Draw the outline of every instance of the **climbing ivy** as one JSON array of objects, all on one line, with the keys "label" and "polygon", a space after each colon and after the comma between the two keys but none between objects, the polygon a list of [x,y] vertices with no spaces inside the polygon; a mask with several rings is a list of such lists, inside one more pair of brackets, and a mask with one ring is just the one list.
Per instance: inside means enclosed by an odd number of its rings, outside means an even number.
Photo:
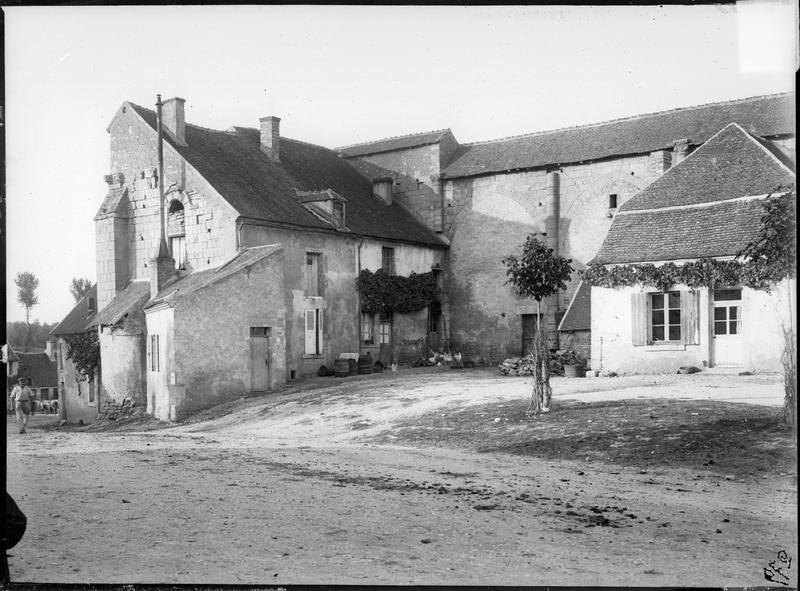
[{"label": "climbing ivy", "polygon": [[89,381],[93,381],[100,367],[100,348],[98,336],[95,330],[84,333],[73,334],[65,336],[65,340],[67,344],[67,358],[72,360],[77,372]]},{"label": "climbing ivy", "polygon": [[356,285],[361,301],[361,308],[364,313],[372,314],[396,312],[401,313],[409,313],[421,310],[434,301],[436,297],[436,280],[434,272],[430,272],[418,274],[412,272],[408,277],[388,274],[382,268],[374,273],[366,269],[361,271],[356,281]]},{"label": "climbing ivy", "polygon": [[705,258],[680,265],[671,262],[658,266],[649,263],[617,265],[609,268],[599,264],[591,264],[579,273],[582,280],[592,286],[615,288],[640,284],[659,288],[664,291],[674,284],[683,284],[693,288],[705,287],[711,289],[738,284],[755,289],[769,291],[771,286],[788,276],[794,277],[796,260],[795,243],[795,212],[794,191],[779,191],[766,200],[763,205],[764,210],[757,238],[742,249],[734,260],[721,260]]}]

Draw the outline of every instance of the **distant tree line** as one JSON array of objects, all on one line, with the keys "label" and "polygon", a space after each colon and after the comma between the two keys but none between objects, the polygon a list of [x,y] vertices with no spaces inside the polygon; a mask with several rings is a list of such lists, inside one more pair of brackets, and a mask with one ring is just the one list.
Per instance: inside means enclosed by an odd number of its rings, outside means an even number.
[{"label": "distant tree line", "polygon": [[[31,334],[30,346],[31,350],[44,350],[51,330],[58,324],[56,323],[40,323],[37,321],[30,323],[30,336]],[[25,321],[18,321],[16,322],[7,322],[7,341],[16,352],[25,352],[25,340],[27,327]]]}]

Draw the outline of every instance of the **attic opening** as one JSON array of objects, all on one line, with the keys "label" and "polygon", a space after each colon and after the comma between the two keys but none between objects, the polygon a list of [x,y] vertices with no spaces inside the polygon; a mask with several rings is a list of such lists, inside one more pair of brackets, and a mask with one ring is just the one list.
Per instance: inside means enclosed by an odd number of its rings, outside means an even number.
[{"label": "attic opening", "polygon": [[170,251],[175,262],[175,268],[181,270],[186,270],[186,251],[185,228],[185,213],[184,206],[178,199],[170,201],[167,212],[167,234],[170,244]]}]

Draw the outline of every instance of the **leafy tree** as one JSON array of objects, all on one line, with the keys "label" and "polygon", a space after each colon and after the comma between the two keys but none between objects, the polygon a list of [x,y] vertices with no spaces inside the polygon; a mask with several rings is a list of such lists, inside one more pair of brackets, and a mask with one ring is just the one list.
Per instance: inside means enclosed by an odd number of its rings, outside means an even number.
[{"label": "leafy tree", "polygon": [[28,341],[31,348],[44,350],[51,330],[54,329],[57,323],[40,323],[38,320],[30,323],[29,328],[24,321],[7,322],[6,327],[6,340],[16,351],[22,351],[26,341],[26,336],[28,336]]},{"label": "leafy tree", "polygon": [[81,300],[84,296],[90,289],[92,285],[91,280],[84,278],[72,278],[70,286],[70,291],[74,298],[76,303]]},{"label": "leafy tree", "polygon": [[533,415],[548,411],[551,395],[547,346],[544,332],[541,328],[541,300],[555,294],[560,290],[564,290],[572,272],[571,260],[554,254],[554,250],[549,248],[532,233],[527,238],[523,246],[521,258],[511,255],[502,259],[508,279],[505,284],[512,284],[519,296],[537,300],[537,329],[533,344],[534,376],[534,386],[528,414]]},{"label": "leafy tree", "polygon": [[28,350],[30,346],[30,312],[32,307],[39,303],[37,291],[39,284],[38,278],[33,274],[29,272],[19,272],[15,278],[15,282],[18,288],[18,302],[22,304],[26,310],[26,320],[27,332],[25,342],[25,349]]}]

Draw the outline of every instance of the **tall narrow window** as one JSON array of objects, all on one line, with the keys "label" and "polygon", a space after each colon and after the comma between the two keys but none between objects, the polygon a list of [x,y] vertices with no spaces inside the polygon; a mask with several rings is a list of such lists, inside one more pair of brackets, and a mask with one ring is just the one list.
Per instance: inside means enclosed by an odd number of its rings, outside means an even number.
[{"label": "tall narrow window", "polygon": [[439,325],[441,317],[441,303],[435,301],[430,304],[429,309],[429,325],[428,332],[434,333],[439,331]]},{"label": "tall narrow window", "polygon": [[150,370],[155,372],[160,371],[159,335],[154,334],[150,336],[150,349],[149,353],[150,357]]},{"label": "tall narrow window", "polygon": [[167,225],[167,233],[170,243],[170,251],[175,262],[175,269],[186,269],[185,215],[183,204],[178,200],[174,200],[169,203]]},{"label": "tall narrow window", "polygon": [[306,263],[304,267],[304,294],[308,297],[321,296],[320,283],[321,263],[321,254],[317,253],[306,253]]},{"label": "tall narrow window", "polygon": [[361,339],[363,344],[374,344],[374,336],[373,331],[374,319],[373,315],[362,313],[361,316]]},{"label": "tall narrow window", "polygon": [[609,206],[608,204],[609,209],[616,209],[617,207],[617,194],[610,194],[609,197]]},{"label": "tall narrow window", "polygon": [[666,341],[681,341],[681,305],[680,292],[674,291],[675,292],[657,293],[650,294],[651,302],[650,318],[651,338],[653,342]]},{"label": "tall narrow window", "polygon": [[305,355],[321,355],[323,350],[323,310],[319,309],[309,309],[305,311]]},{"label": "tall narrow window", "polygon": [[96,404],[95,391],[95,383],[93,379],[90,379],[88,383],[88,405],[92,406]]},{"label": "tall narrow window", "polygon": [[386,344],[390,343],[391,338],[391,334],[392,318],[391,314],[381,314],[380,319],[380,329],[379,340],[380,344]]},{"label": "tall narrow window", "polygon": [[391,275],[395,275],[395,257],[394,248],[388,247],[382,247],[382,268],[384,272]]}]

